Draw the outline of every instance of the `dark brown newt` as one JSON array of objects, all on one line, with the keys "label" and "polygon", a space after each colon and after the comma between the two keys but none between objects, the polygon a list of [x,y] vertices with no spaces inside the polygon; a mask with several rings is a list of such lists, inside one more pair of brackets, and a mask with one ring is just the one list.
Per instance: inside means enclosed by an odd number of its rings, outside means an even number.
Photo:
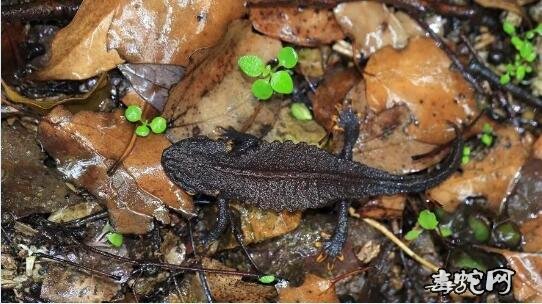
[{"label": "dark brown newt", "polygon": [[[354,113],[350,110],[340,114],[340,122],[345,130],[345,147],[340,155],[335,155],[311,145],[303,143],[295,144],[291,142],[265,142],[256,137],[227,129],[222,138],[215,140],[202,136],[191,137],[177,142],[164,151],[162,158],[162,164],[167,175],[176,183],[189,192],[219,197],[219,216],[218,229],[225,230],[226,205],[229,200],[237,200],[265,209],[280,211],[286,210],[291,211],[319,208],[342,202],[340,219],[346,217],[347,202],[373,196],[423,191],[439,184],[456,171],[459,165],[463,144],[461,136],[457,136],[447,157],[435,168],[422,172],[405,175],[395,175],[351,160],[352,148],[359,133],[359,124]],[[219,232],[215,232],[210,238],[216,238]]]}]

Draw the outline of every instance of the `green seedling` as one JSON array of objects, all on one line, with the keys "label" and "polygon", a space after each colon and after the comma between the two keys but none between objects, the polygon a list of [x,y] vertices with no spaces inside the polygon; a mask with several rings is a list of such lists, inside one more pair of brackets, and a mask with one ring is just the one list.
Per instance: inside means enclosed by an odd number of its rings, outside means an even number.
[{"label": "green seedling", "polygon": [[153,118],[150,123],[142,120],[142,110],[139,106],[135,105],[129,105],[125,111],[124,115],[127,120],[134,123],[138,122],[141,124],[135,128],[135,133],[137,136],[144,137],[148,136],[152,132],[158,134],[165,132],[167,128],[167,121],[164,117],[158,116]]},{"label": "green seedling", "polygon": [[421,235],[424,230],[434,230],[438,233],[443,237],[448,237],[453,234],[452,230],[447,226],[443,225],[439,225],[439,222],[436,216],[432,211],[426,209],[422,211],[418,216],[417,224],[413,229],[406,233],[405,240],[412,241],[416,239]]},{"label": "green seedling", "polygon": [[107,239],[112,246],[118,248],[122,246],[123,242],[123,235],[119,233],[115,232],[109,232],[106,236]]},{"label": "green seedling", "polygon": [[510,41],[516,51],[514,58],[514,62],[506,65],[506,72],[500,76],[500,83],[503,85],[510,83],[514,78],[516,82],[520,82],[525,79],[526,75],[533,71],[533,63],[537,57],[536,47],[534,45],[532,41],[537,35],[542,36],[542,24],[540,24],[535,28],[519,35],[516,28],[510,21],[505,21],[503,24],[503,31],[511,37]]},{"label": "green seedling", "polygon": [[290,106],[290,110],[293,117],[298,120],[303,121],[308,121],[312,120],[312,115],[310,111],[307,106],[303,103],[292,103]]},{"label": "green seedling", "polygon": [[277,56],[277,64],[274,68],[270,65],[265,65],[264,61],[259,57],[255,55],[247,55],[243,56],[238,59],[238,65],[242,72],[250,77],[257,78],[253,83],[251,87],[251,90],[254,96],[260,100],[267,100],[271,98],[273,93],[286,94],[292,94],[294,87],[291,69],[295,67],[298,61],[298,56],[295,50],[291,47],[284,47],[279,52]]}]

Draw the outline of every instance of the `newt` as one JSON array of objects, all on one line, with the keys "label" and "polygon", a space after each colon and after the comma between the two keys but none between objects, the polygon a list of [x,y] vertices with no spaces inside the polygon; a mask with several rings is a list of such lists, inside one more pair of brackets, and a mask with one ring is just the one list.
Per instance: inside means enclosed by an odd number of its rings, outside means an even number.
[{"label": "newt", "polygon": [[184,139],[175,143],[164,151],[162,157],[162,164],[166,173],[170,179],[190,193],[201,193],[217,197],[219,206],[219,219],[214,230],[210,234],[210,239],[216,239],[227,225],[227,201],[235,200],[264,209],[279,211],[292,211],[326,207],[339,204],[339,223],[331,242],[325,248],[329,255],[335,255],[339,253],[346,238],[346,222],[348,202],[373,196],[424,191],[439,184],[455,172],[459,165],[463,143],[461,136],[456,136],[449,153],[436,169],[405,175],[396,175],[352,161],[352,149],[359,134],[359,123],[355,113],[348,109],[341,112],[339,116],[339,124],[344,130],[345,142],[341,155],[335,155],[315,146],[304,143],[280,142],[266,142],[254,136],[237,132],[232,129],[226,130],[218,140],[203,136],[197,136]]}]

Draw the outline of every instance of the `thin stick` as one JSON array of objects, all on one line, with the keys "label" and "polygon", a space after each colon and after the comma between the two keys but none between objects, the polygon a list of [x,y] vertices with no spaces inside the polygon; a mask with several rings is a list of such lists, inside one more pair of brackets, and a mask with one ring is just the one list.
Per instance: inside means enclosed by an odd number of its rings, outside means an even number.
[{"label": "thin stick", "polygon": [[393,234],[388,228],[376,221],[372,219],[368,218],[362,218],[368,224],[382,233],[394,243],[402,250],[408,255],[430,271],[434,272],[438,271],[439,267],[433,264],[417,254],[413,251],[402,241]]}]

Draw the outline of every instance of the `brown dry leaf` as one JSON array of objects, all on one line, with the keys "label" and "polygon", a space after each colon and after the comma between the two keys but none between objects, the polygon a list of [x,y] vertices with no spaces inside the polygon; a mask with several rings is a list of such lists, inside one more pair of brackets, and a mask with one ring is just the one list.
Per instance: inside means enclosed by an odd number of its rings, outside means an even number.
[{"label": "brown dry leaf", "polygon": [[435,145],[427,144],[416,140],[412,135],[406,134],[404,130],[412,124],[409,110],[404,106],[395,106],[395,107],[385,110],[374,117],[367,120],[361,125],[360,139],[355,147],[353,151],[353,159],[366,165],[397,174],[404,174],[425,169],[438,162],[443,154],[427,157],[417,160],[412,159],[413,156],[425,154],[435,149]]},{"label": "brown dry leaf", "polygon": [[399,51],[388,46],[370,57],[365,70],[366,88],[366,94],[369,106],[372,110],[378,113],[397,104],[406,104],[410,110],[416,122],[408,127],[408,132],[417,140],[431,144],[442,144],[447,142],[455,136],[453,129],[449,126],[449,122],[457,124],[468,123],[476,116],[478,111],[475,101],[473,91],[469,85],[460,74],[450,69],[450,61],[444,52],[438,48],[431,39],[423,38],[416,38],[411,41],[406,49]]},{"label": "brown dry leaf", "polygon": [[394,13],[390,12],[386,5],[377,2],[369,1],[355,1],[357,2],[341,3],[334,8],[335,17],[346,34],[353,39],[355,51],[361,52],[366,58],[381,48],[390,45],[394,48],[403,48],[407,45],[409,37],[423,35],[423,33],[415,21],[402,12]]},{"label": "brown dry leaf", "polygon": [[[207,278],[213,299],[218,302],[269,302],[276,298],[276,289],[272,286],[266,286],[254,283],[242,281],[239,276],[232,276],[220,274],[208,273]],[[205,258],[202,261],[202,266],[205,268],[225,270],[235,270],[235,269],[227,267],[216,260]]]},{"label": "brown dry leaf", "polygon": [[406,195],[402,194],[397,195],[389,196],[381,196],[371,200],[365,204],[355,212],[362,217],[368,217],[378,219],[388,219],[401,218],[403,215],[403,210],[405,206],[406,200]]},{"label": "brown dry leaf", "polygon": [[311,303],[336,303],[340,302],[335,291],[335,287],[331,283],[329,279],[325,279],[311,273],[307,273],[304,281],[302,285],[298,287],[289,287],[278,289],[279,295],[279,302],[286,303],[302,303],[306,302]]},{"label": "brown dry leaf", "polygon": [[248,54],[258,55],[264,62],[274,58],[281,47],[280,41],[253,33],[249,22],[235,22],[230,25],[227,33],[221,43],[215,47],[205,61],[189,74],[177,85],[172,89],[164,111],[164,116],[173,122],[173,127],[168,129],[168,136],[172,142],[196,135],[212,135],[217,127],[232,127],[238,130],[251,132],[255,135],[262,136],[262,130],[271,125],[280,106],[280,102],[274,101],[260,102],[256,100],[251,91],[251,85],[253,80],[243,76],[237,65],[237,61],[240,56]]},{"label": "brown dry leaf", "polygon": [[191,57],[196,51],[214,46],[222,37],[231,21],[240,17],[245,13],[244,0],[215,1],[211,0],[177,1],[155,0],[142,1],[138,0],[126,0],[120,7],[114,16],[108,36],[109,41],[108,48],[117,50],[121,57],[131,63],[153,63],[172,64],[186,66],[191,62]]},{"label": "brown dry leaf", "polygon": [[317,123],[313,120],[307,121],[299,121],[293,117],[288,106],[283,106],[276,116],[276,119],[272,127],[263,139],[269,142],[276,141],[291,141],[295,143],[303,142],[314,145],[319,146],[321,141],[326,135],[325,130]]},{"label": "brown dry leaf", "polygon": [[39,124],[38,137],[44,148],[58,162],[58,168],[71,181],[78,186],[86,188],[89,192],[105,202],[116,229],[120,232],[141,234],[151,230],[153,217],[164,223],[170,223],[169,208],[186,213],[193,213],[193,204],[189,196],[169,180],[163,171],[160,161],[162,151],[171,144],[164,136],[152,135],[137,140],[132,151],[112,176],[107,176],[107,171],[122,154],[134,131],[134,125],[126,122],[121,110],[109,113],[80,112],[74,115],[60,106],[53,109]]},{"label": "brown dry leaf", "polygon": [[522,139],[513,126],[506,126],[494,125],[493,128],[496,135],[496,142],[487,155],[482,160],[472,160],[467,164],[462,166],[462,172],[457,172],[445,181],[427,192],[430,198],[441,204],[446,211],[453,212],[464,199],[471,196],[483,196],[487,198],[488,204],[487,209],[498,214],[500,214],[503,201],[505,200],[517,180],[520,170],[530,153],[530,149],[532,142],[528,137]]},{"label": "brown dry leaf", "polygon": [[110,302],[114,300],[119,300],[116,295],[120,295],[121,285],[110,280],[94,275],[89,275],[66,267],[50,266],[42,285],[40,297],[47,301],[59,303],[87,303]]},{"label": "brown dry leaf", "polygon": [[[506,10],[514,13],[525,18],[527,15],[525,11],[521,5],[517,0],[475,0],[476,3],[484,7],[489,8]],[[526,1],[521,1],[524,2]],[[531,2],[533,1],[528,1]]]},{"label": "brown dry leaf", "polygon": [[272,7],[252,7],[250,10],[250,19],[255,29],[264,34],[296,45],[312,47],[330,43],[344,38],[344,34],[331,11],[323,9],[309,8],[303,8],[288,6],[276,6]]},{"label": "brown dry leaf", "polygon": [[66,79],[79,80],[89,78],[114,68],[123,61],[116,50],[111,50],[107,48],[107,33],[111,23],[114,14],[119,5],[120,1],[97,0],[93,1],[85,0],[81,4],[77,13],[69,25],[59,31],[54,38],[51,47],[51,57],[46,67],[34,74],[39,79]]},{"label": "brown dry leaf", "polygon": [[538,159],[542,160],[542,136],[539,136],[535,143],[533,147],[533,153],[534,157],[538,158]]},{"label": "brown dry leaf", "polygon": [[356,69],[350,68],[351,69],[339,70],[332,70],[324,75],[324,80],[319,85],[311,99],[312,101],[314,116],[315,120],[327,130],[330,131],[334,124],[333,117],[337,115],[337,108],[343,101],[347,94],[355,84],[359,82],[361,78]]}]

